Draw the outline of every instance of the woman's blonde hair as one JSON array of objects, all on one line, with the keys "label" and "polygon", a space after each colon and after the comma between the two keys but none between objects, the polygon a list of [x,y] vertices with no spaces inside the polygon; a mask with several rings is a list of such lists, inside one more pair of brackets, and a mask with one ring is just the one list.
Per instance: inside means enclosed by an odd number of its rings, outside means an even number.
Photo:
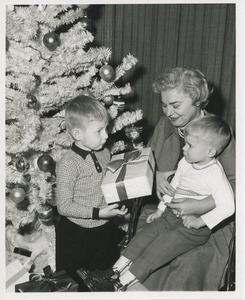
[{"label": "woman's blonde hair", "polygon": [[195,104],[202,109],[207,106],[209,99],[209,95],[213,92],[209,85],[203,73],[196,69],[185,68],[181,67],[176,67],[172,69],[168,69],[159,76],[152,84],[154,93],[159,93],[170,89],[174,89],[176,88],[180,90],[187,95],[193,100],[193,104]]}]

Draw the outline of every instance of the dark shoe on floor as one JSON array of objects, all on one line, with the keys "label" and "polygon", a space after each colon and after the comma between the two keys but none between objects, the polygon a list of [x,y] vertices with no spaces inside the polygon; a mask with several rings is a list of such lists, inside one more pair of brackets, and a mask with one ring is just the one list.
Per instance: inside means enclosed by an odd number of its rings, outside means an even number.
[{"label": "dark shoe on floor", "polygon": [[101,283],[105,281],[108,281],[117,279],[119,277],[119,273],[111,268],[108,269],[103,271],[96,270],[92,272],[84,268],[81,268],[77,270],[78,275],[84,280],[89,279],[93,280],[96,282]]},{"label": "dark shoe on floor", "polygon": [[113,292],[121,290],[123,287],[119,280],[118,279],[112,280],[107,280],[103,282],[97,282],[90,278],[88,278],[84,280],[84,282],[90,290],[92,292]]}]

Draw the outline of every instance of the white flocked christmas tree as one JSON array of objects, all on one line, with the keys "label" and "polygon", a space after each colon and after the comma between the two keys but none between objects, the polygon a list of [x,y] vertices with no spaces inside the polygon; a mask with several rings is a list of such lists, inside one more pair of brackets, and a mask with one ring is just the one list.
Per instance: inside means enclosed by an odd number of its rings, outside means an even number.
[{"label": "white flocked christmas tree", "polygon": [[[133,141],[137,140],[140,133],[133,125],[143,119],[142,112],[139,108],[134,111],[125,111],[123,96],[132,92],[131,87],[129,83],[119,87],[115,84],[121,77],[137,63],[137,59],[130,54],[123,58],[121,64],[113,69],[110,65],[111,49],[106,47],[89,47],[95,38],[89,29],[91,21],[87,16],[88,5],[7,5],[6,10],[6,92],[5,118],[6,154],[6,250],[11,251],[16,247],[27,249],[31,251],[34,271],[40,271],[48,264],[55,270],[55,230],[53,221],[55,202],[55,167],[56,163],[71,145],[72,141],[65,128],[64,115],[66,104],[73,98],[82,94],[88,95],[101,101],[107,108],[112,120],[111,135],[127,128],[126,135]],[[113,140],[110,150],[112,154],[128,150],[124,140]],[[131,144],[140,148],[143,143],[133,143]]]}]

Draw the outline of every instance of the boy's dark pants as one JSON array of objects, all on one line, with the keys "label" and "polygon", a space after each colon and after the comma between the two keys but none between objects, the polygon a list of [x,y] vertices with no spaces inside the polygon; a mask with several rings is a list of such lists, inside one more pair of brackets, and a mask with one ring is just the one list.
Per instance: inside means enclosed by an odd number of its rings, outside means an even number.
[{"label": "boy's dark pants", "polygon": [[133,262],[129,269],[129,270],[142,284],[150,274],[160,267],[168,263],[178,256],[196,247],[204,244],[208,239],[212,231],[206,226],[199,229],[189,229],[184,226],[182,219],[175,216],[171,210],[167,208],[164,212],[163,217],[160,218],[147,225],[140,231],[136,234],[122,254],[124,256]]},{"label": "boy's dark pants", "polygon": [[123,232],[116,227],[112,220],[101,226],[93,228],[83,228],[72,222],[62,215],[56,227],[56,271],[65,270],[79,285],[79,291],[89,291],[80,277],[78,276],[77,271],[81,266],[91,271],[96,269],[101,270],[105,270],[113,265],[120,255],[120,250],[117,244],[123,239]]}]

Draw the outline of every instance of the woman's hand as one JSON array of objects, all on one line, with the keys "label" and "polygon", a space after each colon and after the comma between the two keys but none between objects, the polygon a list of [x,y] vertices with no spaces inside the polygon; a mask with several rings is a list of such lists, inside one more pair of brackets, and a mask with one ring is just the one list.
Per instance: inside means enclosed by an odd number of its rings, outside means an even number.
[{"label": "woman's hand", "polygon": [[189,229],[193,228],[194,229],[198,229],[206,225],[202,219],[201,217],[191,216],[184,216],[182,217],[183,223],[183,225]]},{"label": "woman's hand", "polygon": [[125,206],[124,204],[121,209],[118,209],[119,204],[113,204],[99,210],[99,218],[105,219],[110,218],[117,216],[122,216],[126,215],[126,214],[128,210]]},{"label": "woman's hand", "polygon": [[175,190],[170,184],[167,179],[168,179],[169,176],[174,174],[175,172],[176,171],[163,172],[157,171],[156,174],[156,187],[157,195],[160,200],[162,200],[162,196],[165,194],[166,194],[173,197],[175,192]]},{"label": "woman's hand", "polygon": [[211,195],[201,200],[198,200],[190,198],[184,198],[174,199],[169,203],[165,203],[166,206],[170,208],[175,209],[175,211],[178,211],[180,215],[189,215],[198,214],[200,215],[205,213],[215,208],[216,206],[214,200]]}]

